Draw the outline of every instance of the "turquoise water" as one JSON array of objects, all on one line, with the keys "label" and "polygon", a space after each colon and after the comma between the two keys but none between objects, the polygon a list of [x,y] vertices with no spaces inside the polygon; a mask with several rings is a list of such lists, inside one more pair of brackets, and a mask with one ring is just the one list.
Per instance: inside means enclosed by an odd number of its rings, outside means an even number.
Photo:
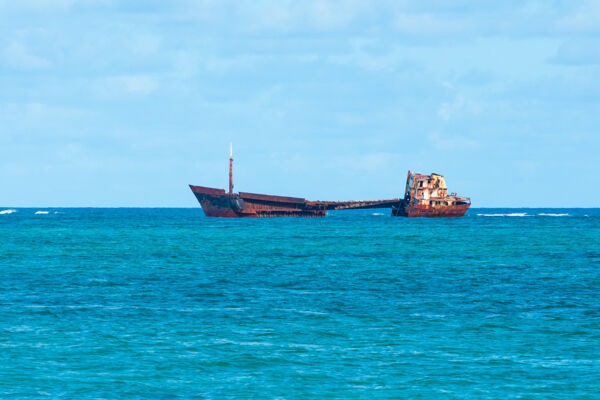
[{"label": "turquoise water", "polygon": [[198,209],[45,209],[49,214],[33,214],[40,209],[21,209],[0,215],[0,398],[184,398],[217,399],[237,398],[302,399],[397,398],[546,399],[600,398],[600,209],[521,210],[473,209],[462,219],[410,219],[389,217],[387,211],[371,210],[336,212],[325,218],[235,219],[209,219]]}]

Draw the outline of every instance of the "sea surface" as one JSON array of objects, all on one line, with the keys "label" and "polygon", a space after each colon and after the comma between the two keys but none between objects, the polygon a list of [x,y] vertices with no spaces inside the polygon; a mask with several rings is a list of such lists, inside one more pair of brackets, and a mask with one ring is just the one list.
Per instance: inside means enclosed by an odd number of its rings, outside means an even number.
[{"label": "sea surface", "polygon": [[13,209],[0,207],[0,398],[139,399],[404,399],[600,399],[600,209],[472,209],[463,219],[390,218],[388,210],[336,211],[324,218],[214,219],[204,217],[201,209]]}]

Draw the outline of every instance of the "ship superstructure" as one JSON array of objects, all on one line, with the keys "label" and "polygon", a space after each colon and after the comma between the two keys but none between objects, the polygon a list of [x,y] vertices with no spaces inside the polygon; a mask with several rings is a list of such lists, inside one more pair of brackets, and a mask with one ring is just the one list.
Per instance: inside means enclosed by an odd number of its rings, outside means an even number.
[{"label": "ship superstructure", "polygon": [[408,171],[408,173],[403,204],[392,209],[392,215],[397,216],[404,216],[411,217],[415,216],[436,217],[446,217],[463,216],[469,208],[471,203],[468,197],[459,196],[454,193],[449,195],[444,177],[438,174],[425,175]]}]

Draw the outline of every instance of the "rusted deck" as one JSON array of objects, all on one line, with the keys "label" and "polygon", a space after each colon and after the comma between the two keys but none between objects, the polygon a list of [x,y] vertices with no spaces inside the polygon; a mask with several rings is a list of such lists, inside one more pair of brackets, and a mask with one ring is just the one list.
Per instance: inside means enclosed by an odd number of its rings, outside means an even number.
[{"label": "rusted deck", "polygon": [[307,201],[306,204],[308,207],[329,210],[358,209],[390,208],[400,206],[403,200],[398,198],[392,198],[394,199],[378,200],[370,200],[348,201]]}]

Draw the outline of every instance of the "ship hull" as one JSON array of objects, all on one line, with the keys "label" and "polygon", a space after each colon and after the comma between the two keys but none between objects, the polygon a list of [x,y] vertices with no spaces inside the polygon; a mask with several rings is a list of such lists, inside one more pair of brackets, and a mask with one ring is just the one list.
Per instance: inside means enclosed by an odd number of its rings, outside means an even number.
[{"label": "ship hull", "polygon": [[204,212],[207,217],[229,217],[233,218],[260,217],[321,217],[325,216],[327,210],[312,206],[304,199],[288,197],[264,195],[247,193],[233,194],[226,193],[225,190],[189,185],[200,204]]},{"label": "ship hull", "polygon": [[328,210],[356,209],[391,208],[392,216],[415,217],[460,217],[464,215],[471,203],[437,206],[414,204],[402,199],[396,199],[365,201],[308,201],[302,198],[287,197],[248,193],[228,193],[221,189],[190,185],[192,191],[196,197],[207,217],[247,218],[266,217],[325,217]]},{"label": "ship hull", "polygon": [[239,217],[239,215],[232,209],[230,205],[228,196],[224,195],[204,195],[196,193],[195,194],[198,200],[201,205],[202,209],[207,217]]},{"label": "ship hull", "polygon": [[465,214],[470,205],[470,199],[452,194],[448,196],[444,177],[438,174],[425,175],[408,172],[404,199],[397,198],[378,200],[340,201],[308,201],[303,198],[258,194],[241,192],[233,193],[233,151],[230,143],[229,191],[208,187],[189,185],[207,217],[227,217],[231,218],[256,217],[324,217],[328,210],[357,209],[392,208],[392,216],[419,217],[459,217]]},{"label": "ship hull", "polygon": [[465,215],[470,206],[470,202],[466,204],[448,205],[440,206],[420,205],[408,204],[392,208],[392,216],[417,217],[461,217]]}]

